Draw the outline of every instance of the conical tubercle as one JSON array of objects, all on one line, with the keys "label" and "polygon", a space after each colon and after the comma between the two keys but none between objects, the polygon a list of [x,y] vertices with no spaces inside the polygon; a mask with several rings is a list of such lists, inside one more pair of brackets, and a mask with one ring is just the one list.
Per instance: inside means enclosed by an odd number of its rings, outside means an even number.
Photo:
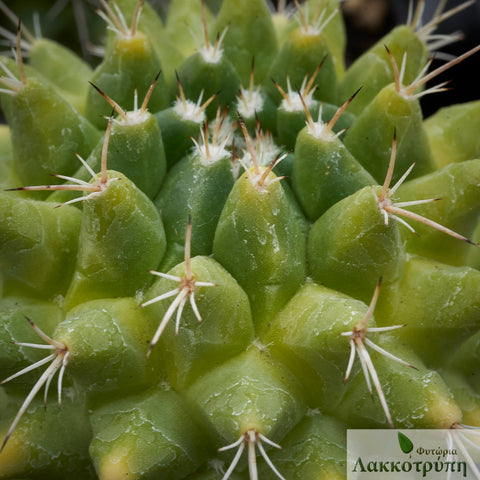
[{"label": "conical tubercle", "polygon": [[49,386],[56,373],[59,372],[57,381],[58,393],[58,405],[61,406],[62,400],[62,383],[65,370],[69,360],[70,352],[66,345],[51,338],[47,335],[31,320],[27,317],[25,317],[39,337],[46,343],[41,344],[14,342],[18,346],[31,348],[51,350],[51,354],[3,380],[0,385],[4,384],[44,365],[49,364],[49,365],[32,388],[22,404],[7,433],[0,449],[0,453],[2,452],[20,420],[30,404],[41,389],[45,384],[44,403],[46,404]]},{"label": "conical tubercle", "polygon": [[253,428],[248,430],[240,436],[238,440],[231,444],[217,449],[221,452],[237,448],[237,451],[229,467],[221,480],[228,480],[235,469],[240,459],[245,448],[247,448],[249,475],[250,480],[258,480],[258,476],[256,454],[256,449],[257,447],[261,455],[275,475],[281,480],[285,480],[285,479],[273,464],[266,452],[263,443],[273,446],[274,448],[281,449],[281,446],[273,442],[264,435]]},{"label": "conical tubercle", "polygon": [[213,283],[196,280],[191,268],[191,244],[192,222],[191,217],[189,216],[186,233],[185,243],[184,264],[184,275],[181,277],[169,274],[151,270],[149,273],[178,283],[178,287],[141,304],[140,308],[146,307],[154,303],[159,302],[172,297],[175,297],[163,317],[156,331],[148,349],[147,356],[150,356],[151,352],[159,340],[162,334],[176,311],[175,335],[179,333],[180,322],[185,305],[188,299],[192,309],[198,321],[203,322],[195,300],[195,291],[197,287],[212,287],[217,285]]},{"label": "conical tubercle", "polygon": [[479,246],[464,236],[434,221],[406,209],[406,207],[429,203],[441,200],[440,198],[433,198],[400,202],[394,202],[392,198],[397,190],[404,182],[416,164],[414,162],[396,183],[392,188],[390,186],[394,170],[397,146],[396,129],[394,131],[392,146],[388,169],[381,191],[378,195],[372,187],[373,193],[380,211],[384,218],[385,225],[388,226],[390,219],[394,219],[406,227],[414,234],[418,235],[414,228],[406,221],[402,217],[412,220],[418,221],[439,231],[475,246]]},{"label": "conical tubercle", "polygon": [[84,202],[96,197],[106,190],[111,182],[120,178],[109,178],[107,170],[107,166],[108,146],[113,118],[113,113],[112,111],[105,134],[101,157],[101,169],[100,174],[96,174],[84,159],[75,152],[76,156],[92,177],[93,181],[90,183],[83,180],[68,176],[57,174],[52,175],[59,179],[72,183],[68,184],[52,185],[30,186],[8,189],[7,191],[25,190],[26,191],[75,191],[87,193],[86,195],[61,203],[57,207],[78,202]]},{"label": "conical tubercle", "polygon": [[375,388],[387,421],[391,428],[394,428],[392,417],[376,370],[368,351],[367,346],[379,353],[387,358],[414,369],[415,367],[395,356],[379,346],[368,338],[368,333],[382,332],[386,332],[405,327],[405,325],[398,325],[383,327],[366,327],[372,318],[379,295],[382,279],[380,278],[367,311],[363,318],[358,324],[354,326],[353,330],[341,333],[341,335],[349,338],[350,348],[350,354],[345,375],[344,382],[346,384],[350,376],[356,355],[358,356],[362,370],[370,394],[373,398],[372,382]]}]

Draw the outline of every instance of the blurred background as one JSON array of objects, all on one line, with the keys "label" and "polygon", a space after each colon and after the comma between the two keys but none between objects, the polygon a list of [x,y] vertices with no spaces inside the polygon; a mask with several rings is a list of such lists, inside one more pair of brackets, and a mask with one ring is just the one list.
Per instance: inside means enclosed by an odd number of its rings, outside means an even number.
[{"label": "blurred background", "polygon": [[[93,64],[100,60],[91,53],[91,46],[101,44],[105,24],[95,12],[95,8],[99,6],[99,0],[3,0],[3,2],[19,16],[28,28],[34,30],[37,19],[43,36],[56,39],[72,48]],[[347,65],[378,40],[394,26],[406,22],[410,0],[343,0],[342,5],[348,38],[346,57]],[[480,99],[478,73],[480,69],[480,52],[435,79],[434,84],[449,80],[450,90],[440,94],[426,95],[422,100],[425,116],[428,116],[442,106],[471,100]],[[436,33],[445,34],[462,31],[464,39],[441,49],[448,54],[457,56],[480,43],[480,0],[476,0],[468,8],[441,23]],[[442,0],[425,0],[425,9],[424,18],[430,19]],[[147,0],[164,18],[168,7],[168,0]],[[0,26],[11,30],[16,30],[11,21],[0,11]],[[447,0],[444,11],[461,4],[465,0]],[[214,10],[222,0],[205,0]],[[434,60],[432,69],[442,64],[445,60]],[[4,42],[4,49],[8,50],[8,42]],[[276,2],[272,2],[272,8],[276,7]],[[31,14],[38,11],[36,17]]]}]

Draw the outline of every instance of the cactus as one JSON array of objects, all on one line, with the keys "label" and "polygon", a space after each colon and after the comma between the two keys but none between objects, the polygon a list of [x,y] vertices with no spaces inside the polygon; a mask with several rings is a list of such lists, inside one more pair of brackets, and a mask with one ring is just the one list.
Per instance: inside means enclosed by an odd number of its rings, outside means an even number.
[{"label": "cactus", "polygon": [[[95,69],[52,40],[39,39],[19,24],[17,33],[3,33],[16,41],[13,57],[0,58],[0,102],[8,124],[0,126],[0,368],[0,479],[274,479],[346,479],[346,429],[351,428],[454,428],[465,424],[480,427],[479,339],[480,280],[479,263],[480,148],[475,130],[480,122],[478,100],[446,108],[424,120],[418,97],[443,90],[443,85],[425,88],[426,81],[478,51],[479,47],[427,74],[436,24],[456,12],[436,12],[435,19],[424,21],[421,8],[350,66],[344,64],[345,31],[338,0],[296,2],[296,13],[270,12],[265,0],[206,2],[198,0],[173,0],[164,19],[143,0],[101,1],[100,15],[107,25],[103,58]],[[199,44],[180,33],[189,21]],[[47,391],[56,382],[56,401]]]}]

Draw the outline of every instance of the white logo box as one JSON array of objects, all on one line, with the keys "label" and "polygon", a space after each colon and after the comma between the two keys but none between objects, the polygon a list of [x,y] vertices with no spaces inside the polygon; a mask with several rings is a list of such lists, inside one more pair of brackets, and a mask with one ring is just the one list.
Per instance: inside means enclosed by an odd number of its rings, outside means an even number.
[{"label": "white logo box", "polygon": [[419,479],[438,480],[480,480],[480,429],[467,429],[434,430],[406,429],[402,430],[386,429],[348,429],[347,434],[347,480],[415,480]]}]

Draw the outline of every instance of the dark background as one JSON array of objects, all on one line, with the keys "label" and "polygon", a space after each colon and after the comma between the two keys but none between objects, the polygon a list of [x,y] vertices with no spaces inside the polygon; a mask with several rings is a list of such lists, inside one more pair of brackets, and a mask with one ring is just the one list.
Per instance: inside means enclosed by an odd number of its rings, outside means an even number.
[{"label": "dark background", "polygon": [[[43,36],[56,39],[79,52],[93,64],[100,60],[89,53],[84,46],[87,40],[94,44],[99,44],[104,30],[104,23],[93,10],[99,4],[98,0],[3,0],[17,14],[28,27],[32,28],[32,11],[37,10],[40,18]],[[342,5],[347,31],[347,65],[365,50],[379,39],[393,27],[406,21],[409,0],[345,0]],[[435,79],[434,84],[450,79],[449,91],[426,96],[421,100],[426,117],[442,106],[472,100],[480,99],[479,86],[480,52],[471,58]],[[464,34],[464,39],[442,49],[442,51],[457,56],[480,43],[480,0],[476,0],[475,4],[441,23],[436,33],[450,33],[461,30]],[[424,18],[430,19],[440,0],[425,0],[425,11]],[[148,0],[161,14],[165,14],[168,0]],[[0,25],[14,31],[13,24],[0,13]],[[446,10],[463,3],[463,0],[448,0]],[[435,60],[431,68],[441,65],[445,61]],[[218,4],[220,0],[206,0],[207,3]],[[83,49],[79,38],[84,35]],[[80,26],[81,35],[75,23]],[[4,49],[9,49],[5,44]]]},{"label": "dark background", "polygon": [[[347,57],[347,62],[351,61],[388,32],[395,25],[405,23],[408,13],[409,0],[346,0],[343,6],[348,36]],[[427,95],[421,99],[424,115],[428,116],[442,106],[480,99],[480,51],[463,62],[435,78],[432,82],[434,86],[444,81],[449,81],[449,91]],[[476,0],[474,4],[450,18],[443,21],[438,27],[436,33],[447,34],[459,31],[463,31],[464,39],[441,49],[442,52],[457,56],[480,44],[480,0]],[[425,10],[423,18],[431,19],[440,0],[425,0]],[[447,0],[445,11],[462,4],[465,0]],[[446,61],[434,60],[430,70],[442,65]]]}]

